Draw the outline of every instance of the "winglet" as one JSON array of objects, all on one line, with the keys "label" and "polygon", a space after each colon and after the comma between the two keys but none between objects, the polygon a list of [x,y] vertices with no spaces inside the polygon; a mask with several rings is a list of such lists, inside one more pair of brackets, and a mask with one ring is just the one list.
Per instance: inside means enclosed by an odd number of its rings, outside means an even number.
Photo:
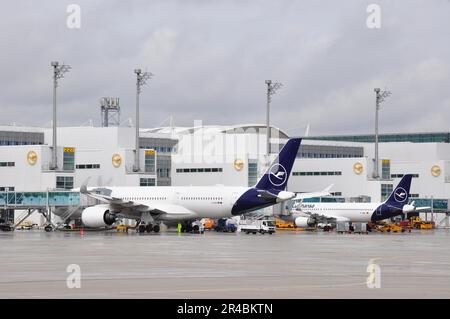
[{"label": "winglet", "polygon": [[334,186],[334,184],[331,184],[322,191],[330,194],[328,195],[331,195],[330,191]]}]

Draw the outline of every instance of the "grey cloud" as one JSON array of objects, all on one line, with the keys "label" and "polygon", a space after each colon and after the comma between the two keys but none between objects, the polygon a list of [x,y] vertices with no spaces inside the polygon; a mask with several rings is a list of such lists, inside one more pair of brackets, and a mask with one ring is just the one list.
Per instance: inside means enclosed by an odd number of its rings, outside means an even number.
[{"label": "grey cloud", "polygon": [[137,65],[156,74],[144,89],[142,96],[142,125],[149,127],[157,125],[172,114],[177,125],[191,125],[195,119],[201,119],[207,124],[227,124],[265,121],[265,78],[283,82],[284,86],[273,99],[272,110],[273,123],[293,134],[303,134],[306,124],[311,123],[311,134],[364,133],[373,131],[374,86],[386,87],[394,93],[384,104],[381,116],[381,131],[423,131],[448,130],[450,91],[450,43],[449,2],[445,0],[427,1],[377,1],[382,7],[382,29],[371,30],[366,27],[366,8],[372,1],[164,1],[77,1],[82,10],[82,26],[80,30],[68,30],[65,24],[67,5],[76,1],[17,1],[4,4],[0,16],[0,32],[1,50],[0,69],[2,124],[16,122],[29,125],[42,125],[51,119],[51,77],[50,61],[56,59],[70,64],[73,68],[61,82],[59,92],[59,120],[64,125],[78,125],[92,118],[99,124],[98,99],[102,96],[117,96],[121,98],[123,120],[134,115],[134,69]]}]

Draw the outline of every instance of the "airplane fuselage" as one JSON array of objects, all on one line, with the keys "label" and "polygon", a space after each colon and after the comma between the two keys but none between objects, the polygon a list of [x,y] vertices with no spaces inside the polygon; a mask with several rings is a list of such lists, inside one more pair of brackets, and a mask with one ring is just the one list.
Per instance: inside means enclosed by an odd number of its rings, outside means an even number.
[{"label": "airplane fuselage", "polygon": [[[183,207],[186,211],[186,217],[190,216],[187,213],[195,213],[195,215],[188,218],[201,218],[205,217],[216,218],[232,217],[246,212],[242,202],[246,203],[253,200],[251,211],[263,207],[268,206],[274,201],[265,200],[252,193],[253,188],[243,187],[213,186],[206,187],[198,186],[177,187],[167,186],[161,186],[159,187],[107,187],[111,192],[109,196],[127,201],[142,204],[143,206],[150,207],[161,205]],[[184,212],[178,212],[180,216]],[[164,220],[164,216],[161,216],[161,220]]]},{"label": "airplane fuselage", "polygon": [[302,203],[297,206],[293,213],[316,214],[334,218],[338,221],[365,222],[380,220],[387,218],[386,214],[390,212],[380,203]]}]

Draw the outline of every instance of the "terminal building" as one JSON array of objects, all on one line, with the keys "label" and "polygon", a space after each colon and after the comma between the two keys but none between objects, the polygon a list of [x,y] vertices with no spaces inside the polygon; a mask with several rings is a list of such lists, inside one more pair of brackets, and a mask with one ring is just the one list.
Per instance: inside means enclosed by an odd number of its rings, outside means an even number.
[{"label": "terminal building", "polygon": [[[58,127],[57,166],[53,164],[52,132],[50,128],[7,126],[0,127],[0,214],[3,219],[18,220],[8,206],[8,194],[19,192],[67,191],[78,187],[87,182],[89,186],[144,186],[219,185],[252,186],[265,171],[268,161],[274,158],[289,136],[284,130],[271,126],[270,137],[270,155],[267,159],[266,126],[259,124],[243,125],[145,128],[139,129],[139,168],[136,167],[135,127]],[[295,192],[308,192],[319,191],[333,183],[331,198],[321,200],[352,201],[383,201],[405,173],[414,174],[411,190],[411,196],[417,206],[432,206],[434,211],[447,211],[450,194],[450,133],[381,134],[379,148],[379,178],[374,178],[374,135],[317,136],[304,138],[297,156],[287,190]]]}]

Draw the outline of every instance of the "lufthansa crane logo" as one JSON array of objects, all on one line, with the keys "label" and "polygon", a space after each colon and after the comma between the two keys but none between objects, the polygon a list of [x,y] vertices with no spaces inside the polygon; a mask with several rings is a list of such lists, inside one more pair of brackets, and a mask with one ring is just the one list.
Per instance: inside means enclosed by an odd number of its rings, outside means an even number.
[{"label": "lufthansa crane logo", "polygon": [[29,151],[27,154],[27,160],[30,166],[31,165],[35,165],[37,161],[38,157],[36,152],[34,151]]},{"label": "lufthansa crane logo", "polygon": [[363,171],[363,164],[359,162],[357,162],[353,165],[353,169],[354,173],[358,175],[362,173]]},{"label": "lufthansa crane logo", "polygon": [[394,193],[394,197],[397,202],[405,202],[407,199],[407,193],[405,189],[401,187],[400,187],[396,189]]},{"label": "lufthansa crane logo", "polygon": [[113,154],[112,159],[112,165],[117,168],[120,167],[120,166],[122,162],[122,156],[121,158],[120,154]]},{"label": "lufthansa crane logo", "polygon": [[273,186],[280,186],[284,184],[287,179],[287,172],[285,168],[280,164],[275,164],[273,165],[272,165],[269,171],[269,180]]},{"label": "lufthansa crane logo", "polygon": [[438,177],[441,173],[441,168],[437,165],[433,165],[435,166],[432,166],[431,170],[431,174],[435,177]]},{"label": "lufthansa crane logo", "polygon": [[239,159],[235,159],[234,163],[233,164],[234,168],[238,171],[241,171],[243,169],[244,165],[244,164],[243,160]]}]

